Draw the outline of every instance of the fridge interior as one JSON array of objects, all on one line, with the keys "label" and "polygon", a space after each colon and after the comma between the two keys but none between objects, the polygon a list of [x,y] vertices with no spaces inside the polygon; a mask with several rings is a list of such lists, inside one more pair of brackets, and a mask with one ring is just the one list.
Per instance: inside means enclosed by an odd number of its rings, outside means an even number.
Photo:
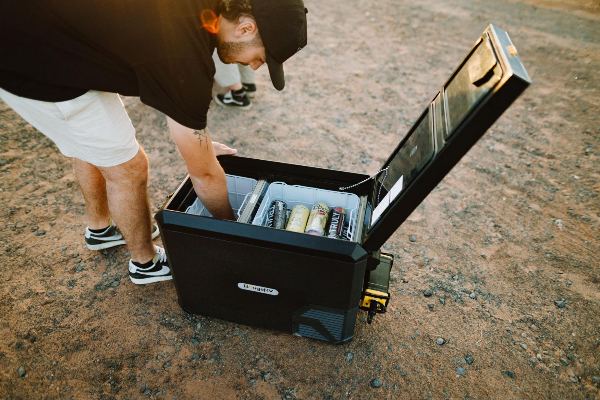
[{"label": "fridge interior", "polygon": [[[254,190],[258,182],[257,180],[245,177],[230,175],[226,175],[229,201],[236,216],[239,218],[242,207],[245,201]],[[208,211],[197,196],[193,203],[186,209],[185,213],[208,217],[212,217],[212,214]]]},{"label": "fridge interior", "polygon": [[[239,221],[263,226],[266,221],[266,217],[269,206],[275,200],[280,200],[286,203],[288,212],[295,206],[301,204],[305,206],[310,210],[316,202],[325,202],[330,209],[342,206],[345,210],[345,217],[347,226],[344,230],[345,235],[342,239],[356,241],[357,223],[360,206],[360,199],[356,194],[297,185],[289,185],[283,182],[268,182],[235,175],[226,175],[230,203]],[[197,196],[192,204],[184,211],[189,214],[207,217],[213,217],[210,213]],[[252,216],[241,221],[242,214]]]}]

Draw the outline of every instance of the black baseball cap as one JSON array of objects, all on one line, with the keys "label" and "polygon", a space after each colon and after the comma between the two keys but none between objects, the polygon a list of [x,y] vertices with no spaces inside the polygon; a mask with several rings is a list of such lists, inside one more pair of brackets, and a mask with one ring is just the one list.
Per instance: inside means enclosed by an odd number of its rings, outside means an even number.
[{"label": "black baseball cap", "polygon": [[273,86],[278,90],[282,90],[285,85],[283,62],[307,45],[307,26],[306,15],[307,11],[302,0],[251,0],[252,6],[252,12],[257,24],[259,32],[266,50],[266,61]]}]

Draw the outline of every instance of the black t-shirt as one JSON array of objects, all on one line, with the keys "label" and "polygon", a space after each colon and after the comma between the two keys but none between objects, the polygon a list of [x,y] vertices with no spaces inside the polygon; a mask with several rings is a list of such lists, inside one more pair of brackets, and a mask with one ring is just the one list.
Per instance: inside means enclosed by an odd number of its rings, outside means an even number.
[{"label": "black t-shirt", "polygon": [[200,19],[201,11],[215,8],[216,0],[0,0],[0,87],[19,96],[45,101],[59,102],[75,98],[90,90],[113,92],[129,96],[139,96],[142,102],[163,112],[180,123],[194,129],[205,129],[215,67],[211,58],[215,45],[215,37],[203,29]]}]

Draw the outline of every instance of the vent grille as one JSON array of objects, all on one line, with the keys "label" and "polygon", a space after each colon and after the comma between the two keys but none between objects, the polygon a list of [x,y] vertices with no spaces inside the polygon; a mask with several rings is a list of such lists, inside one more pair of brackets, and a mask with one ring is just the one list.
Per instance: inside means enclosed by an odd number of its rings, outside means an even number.
[{"label": "vent grille", "polygon": [[345,316],[344,314],[314,309],[310,309],[300,314],[300,320],[303,321],[299,323],[296,333],[301,336],[327,341],[341,341],[342,339]]}]

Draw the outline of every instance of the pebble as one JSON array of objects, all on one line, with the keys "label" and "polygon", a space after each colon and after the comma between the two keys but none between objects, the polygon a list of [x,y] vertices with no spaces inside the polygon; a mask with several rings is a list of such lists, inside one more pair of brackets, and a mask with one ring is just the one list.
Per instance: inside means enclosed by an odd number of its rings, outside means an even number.
[{"label": "pebble", "polygon": [[477,298],[477,294],[475,292],[471,292],[469,295],[469,296],[471,299],[475,299]]},{"label": "pebble", "polygon": [[423,292],[423,296],[427,297],[431,297],[433,295],[433,291],[430,289],[425,289]]},{"label": "pebble", "polygon": [[595,385],[600,386],[600,376],[592,376],[592,381]]},{"label": "pebble", "polygon": [[370,381],[370,386],[373,388],[378,388],[382,387],[383,383],[382,382],[379,378],[375,378]]},{"label": "pebble", "polygon": [[36,236],[44,236],[46,233],[46,231],[42,229],[38,230],[33,234]]},{"label": "pebble", "polygon": [[466,372],[465,368],[461,367],[457,367],[456,370],[457,375],[459,376],[463,376],[467,373]]},{"label": "pebble", "polygon": [[416,235],[412,234],[410,235],[409,236],[409,241],[412,242],[416,242],[417,240],[417,239]]},{"label": "pebble", "polygon": [[509,378],[514,379],[515,377],[515,373],[512,371],[508,370],[504,370],[503,369],[502,374]]},{"label": "pebble", "polygon": [[446,301],[445,298],[443,298],[443,297],[439,299],[440,304],[444,305]]},{"label": "pebble", "polygon": [[469,365],[472,365],[474,361],[474,358],[472,354],[468,353],[469,354],[466,354],[464,358],[465,362]]},{"label": "pebble", "polygon": [[346,352],[345,357],[345,358],[348,363],[352,362],[352,361],[354,357],[354,353],[350,352]]},{"label": "pebble", "polygon": [[20,378],[24,378],[26,375],[26,371],[24,367],[23,366],[19,366],[21,367],[18,367],[17,372]]},{"label": "pebble", "polygon": [[527,350],[528,347],[527,344],[523,343],[520,343],[520,347],[524,350]]},{"label": "pebble", "polygon": [[446,342],[446,340],[444,338],[440,337],[436,339],[436,344],[441,346],[445,344]]},{"label": "pebble", "polygon": [[562,220],[560,219],[556,219],[555,218],[554,223],[561,231],[564,227],[564,225]]},{"label": "pebble", "polygon": [[80,272],[84,270],[84,264],[82,263],[78,263],[75,269],[76,272]]},{"label": "pebble", "polygon": [[558,308],[562,309],[566,307],[567,303],[568,302],[564,299],[558,299],[560,300],[555,300],[554,303]]},{"label": "pebble", "polygon": [[434,305],[432,304],[427,304],[427,308],[428,306],[429,311],[433,311],[434,309]]}]

